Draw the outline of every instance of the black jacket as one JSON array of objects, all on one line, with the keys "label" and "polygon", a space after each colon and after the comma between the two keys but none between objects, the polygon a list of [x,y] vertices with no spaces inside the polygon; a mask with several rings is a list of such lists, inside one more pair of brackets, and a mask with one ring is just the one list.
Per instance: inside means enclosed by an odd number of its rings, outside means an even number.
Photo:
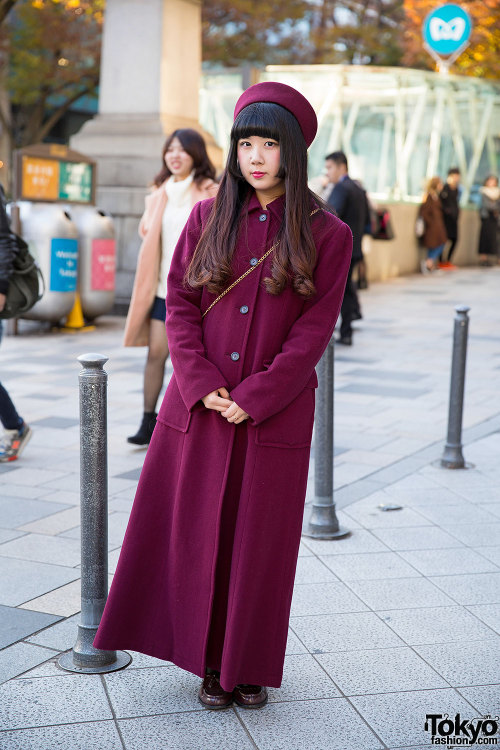
[{"label": "black jacket", "polygon": [[6,200],[3,188],[0,184],[0,293],[4,294],[8,291],[9,280],[13,270],[13,262],[17,249],[17,245],[15,235],[11,230],[6,210]]},{"label": "black jacket", "polygon": [[353,237],[353,251],[352,258],[353,262],[358,262],[363,258],[361,246],[361,242],[366,226],[369,221],[369,216],[367,216],[367,202],[364,190],[354,181],[347,174],[340,182],[336,183],[327,201],[329,205],[333,207],[338,217],[348,225],[351,230]]},{"label": "black jacket", "polygon": [[453,189],[449,184],[445,184],[439,196],[440,197],[443,213],[443,217],[448,239],[457,239],[458,235],[459,199],[458,189]]}]

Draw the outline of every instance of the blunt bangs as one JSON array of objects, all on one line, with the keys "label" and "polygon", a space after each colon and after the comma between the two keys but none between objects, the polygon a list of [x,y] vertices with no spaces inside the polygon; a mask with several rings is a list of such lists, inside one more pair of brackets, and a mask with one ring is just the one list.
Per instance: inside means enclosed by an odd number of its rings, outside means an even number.
[{"label": "blunt bangs", "polygon": [[253,136],[266,137],[275,140],[279,142],[284,129],[284,125],[288,118],[296,119],[289,112],[279,105],[273,103],[263,102],[257,102],[249,105],[240,112],[233,124],[231,132],[231,138],[235,141]]}]

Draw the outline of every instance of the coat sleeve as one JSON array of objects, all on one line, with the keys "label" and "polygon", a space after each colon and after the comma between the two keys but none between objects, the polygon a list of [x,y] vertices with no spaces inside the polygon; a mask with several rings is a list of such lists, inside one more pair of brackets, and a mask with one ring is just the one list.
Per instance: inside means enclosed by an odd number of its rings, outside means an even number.
[{"label": "coat sleeve", "polygon": [[328,204],[333,207],[338,217],[342,219],[345,213],[347,198],[347,192],[345,186],[340,182],[334,185],[334,187],[328,199]]},{"label": "coat sleeve", "polygon": [[11,231],[6,211],[6,204],[3,189],[0,185],[0,293],[6,294],[8,290],[10,277],[13,271],[13,265],[15,254],[17,250],[15,234]]},{"label": "coat sleeve", "polygon": [[227,387],[227,383],[217,367],[207,359],[202,334],[201,290],[188,287],[184,282],[184,275],[202,232],[201,203],[197,203],[193,209],[186,225],[181,234],[173,256],[167,281],[166,316],[166,326],[170,352],[177,382],[183,400],[188,410],[192,410],[200,399],[221,387]]},{"label": "coat sleeve", "polygon": [[304,389],[331,338],[341,306],[352,253],[352,235],[348,226],[339,221],[332,233],[324,237],[318,248],[318,261],[313,275],[317,292],[312,299],[305,301],[302,313],[292,326],[282,346],[281,352],[276,355],[270,367],[266,370],[250,375],[231,391],[231,398],[249,415],[252,424],[257,425],[287,407]]}]

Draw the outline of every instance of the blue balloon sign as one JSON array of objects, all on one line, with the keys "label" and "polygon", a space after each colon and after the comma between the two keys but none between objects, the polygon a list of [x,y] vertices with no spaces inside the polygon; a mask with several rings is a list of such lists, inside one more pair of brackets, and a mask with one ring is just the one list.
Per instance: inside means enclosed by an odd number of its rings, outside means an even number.
[{"label": "blue balloon sign", "polygon": [[447,4],[439,7],[430,13],[424,21],[423,34],[424,41],[429,48],[440,55],[451,55],[465,45],[471,33],[472,26],[469,14],[458,5],[452,4]]}]

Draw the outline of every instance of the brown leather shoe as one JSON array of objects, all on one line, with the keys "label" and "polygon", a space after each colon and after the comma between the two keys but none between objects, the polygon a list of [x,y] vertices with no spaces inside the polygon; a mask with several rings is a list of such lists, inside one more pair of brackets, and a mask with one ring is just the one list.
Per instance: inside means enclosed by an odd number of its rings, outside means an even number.
[{"label": "brown leather shoe", "polygon": [[208,673],[205,677],[198,693],[198,699],[206,708],[214,710],[226,708],[232,704],[233,700],[233,696],[231,692],[224,691],[219,682],[219,675],[212,673]]},{"label": "brown leather shoe", "polygon": [[241,684],[236,686],[233,692],[233,699],[238,706],[246,708],[261,708],[268,702],[268,693],[266,687],[255,685]]}]

